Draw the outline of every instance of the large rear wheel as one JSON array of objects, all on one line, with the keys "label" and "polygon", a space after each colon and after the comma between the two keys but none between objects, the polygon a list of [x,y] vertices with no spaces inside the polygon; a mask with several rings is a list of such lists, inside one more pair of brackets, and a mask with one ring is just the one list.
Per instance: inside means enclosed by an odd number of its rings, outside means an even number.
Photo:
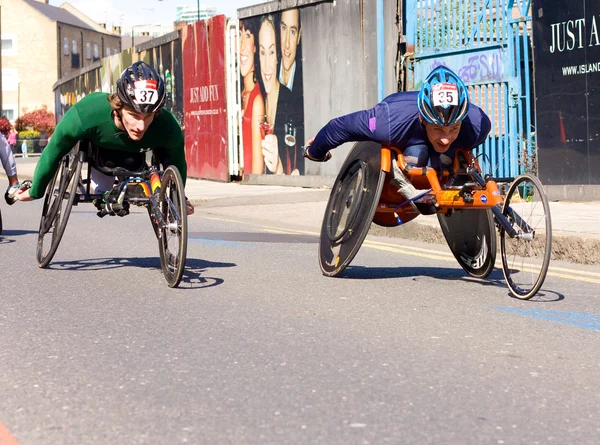
[{"label": "large rear wheel", "polygon": [[514,296],[520,299],[529,299],[537,293],[542,285],[546,276],[551,256],[552,235],[550,210],[547,198],[542,185],[538,178],[529,174],[525,174],[516,178],[510,187],[506,196],[502,212],[517,233],[512,239],[502,227],[500,231],[502,264],[504,275],[507,283]]},{"label": "large rear wheel", "polygon": [[46,190],[39,230],[37,245],[37,260],[39,268],[46,268],[55,254],[64,232],[77,192],[82,166],[79,155],[66,155],[62,160],[59,168]]},{"label": "large rear wheel", "polygon": [[162,270],[169,287],[175,287],[181,282],[185,266],[187,250],[187,212],[183,181],[179,172],[175,166],[168,166],[161,179],[161,188],[159,196],[159,206],[161,217],[158,225],[159,231],[159,245]]},{"label": "large rear wheel", "polygon": [[322,272],[325,276],[336,276],[342,273],[354,258],[361,246],[368,232],[377,207],[385,179],[386,173],[381,170],[381,145],[373,142],[362,142],[356,144],[348,155],[333,186],[326,208],[321,230],[319,246],[319,260]]}]

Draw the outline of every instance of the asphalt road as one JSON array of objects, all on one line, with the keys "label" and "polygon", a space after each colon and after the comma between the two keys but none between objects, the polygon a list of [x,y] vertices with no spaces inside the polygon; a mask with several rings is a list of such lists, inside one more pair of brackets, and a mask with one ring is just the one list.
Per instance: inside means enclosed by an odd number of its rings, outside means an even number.
[{"label": "asphalt road", "polygon": [[324,278],[317,263],[318,227],[290,228],[269,220],[268,211],[252,220],[237,218],[231,209],[199,208],[190,221],[187,270],[180,289],[168,289],[161,274],[156,241],[144,209],[125,217],[97,218],[92,205],[75,207],[56,257],[47,270],[38,269],[34,260],[41,201],[2,207],[5,233],[0,239],[4,277],[0,302],[0,445],[119,444],[492,444],[597,443],[600,428],[599,409],[600,267],[553,263],[541,294],[530,302],[511,299],[499,268],[484,282],[467,277],[445,246],[374,237],[368,239],[342,278]]}]

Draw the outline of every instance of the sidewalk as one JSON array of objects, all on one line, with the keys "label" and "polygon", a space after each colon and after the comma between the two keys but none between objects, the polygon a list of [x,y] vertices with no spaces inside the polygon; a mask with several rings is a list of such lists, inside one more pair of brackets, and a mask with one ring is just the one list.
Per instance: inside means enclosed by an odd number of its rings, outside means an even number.
[{"label": "sidewalk", "polygon": [[[188,178],[186,186],[186,196],[196,207],[196,213],[256,222],[285,224],[292,229],[304,230],[319,233],[326,205],[330,192],[329,188],[308,188],[268,185],[253,185],[241,183],[226,183]],[[600,264],[600,202],[561,202],[550,202],[553,231],[553,258],[577,263]],[[419,217],[405,226],[386,228],[372,225],[371,234],[403,238],[433,243],[446,244],[435,215]],[[16,158],[19,180],[32,179],[38,157]]]}]

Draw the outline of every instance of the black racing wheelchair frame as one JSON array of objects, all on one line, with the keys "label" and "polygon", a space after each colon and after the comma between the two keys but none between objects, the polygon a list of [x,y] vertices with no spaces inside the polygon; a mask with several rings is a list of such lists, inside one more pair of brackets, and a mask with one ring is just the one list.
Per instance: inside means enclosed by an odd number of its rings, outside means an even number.
[{"label": "black racing wheelchair frame", "polygon": [[[106,168],[97,160],[97,148],[88,142],[81,141],[68,155],[64,156],[54,177],[46,189],[39,229],[37,245],[37,263],[40,268],[47,268],[56,252],[65,230],[73,206],[83,203],[93,203],[98,210],[98,216],[113,215],[123,216],[129,213],[130,205],[146,207],[159,245],[160,258],[162,271],[169,287],[177,287],[182,279],[186,261],[188,225],[183,181],[178,169],[172,165],[160,171],[160,164],[153,155],[150,165],[144,162],[143,169],[136,171],[131,171],[121,168]],[[91,193],[91,168],[116,179],[112,189],[102,194]],[[87,162],[87,176],[82,178],[82,167]]]}]

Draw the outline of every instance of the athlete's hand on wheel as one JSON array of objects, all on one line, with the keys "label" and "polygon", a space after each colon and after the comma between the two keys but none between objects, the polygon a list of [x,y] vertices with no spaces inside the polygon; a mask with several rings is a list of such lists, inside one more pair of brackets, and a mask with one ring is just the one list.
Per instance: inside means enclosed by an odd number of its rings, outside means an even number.
[{"label": "athlete's hand on wheel", "polygon": [[24,181],[22,182],[20,187],[15,196],[16,199],[20,201],[31,201],[35,199],[35,198],[29,196],[29,190],[31,187],[31,181]]},{"label": "athlete's hand on wheel", "polygon": [[314,140],[314,138],[311,138],[307,143],[306,145],[302,147],[303,156],[308,159],[314,162],[326,162],[331,159],[332,156],[330,151],[327,152],[323,158],[316,158],[312,156],[309,152],[309,148]]},{"label": "athlete's hand on wheel", "polygon": [[188,216],[193,214],[195,210],[194,206],[186,197],[186,212]]}]

